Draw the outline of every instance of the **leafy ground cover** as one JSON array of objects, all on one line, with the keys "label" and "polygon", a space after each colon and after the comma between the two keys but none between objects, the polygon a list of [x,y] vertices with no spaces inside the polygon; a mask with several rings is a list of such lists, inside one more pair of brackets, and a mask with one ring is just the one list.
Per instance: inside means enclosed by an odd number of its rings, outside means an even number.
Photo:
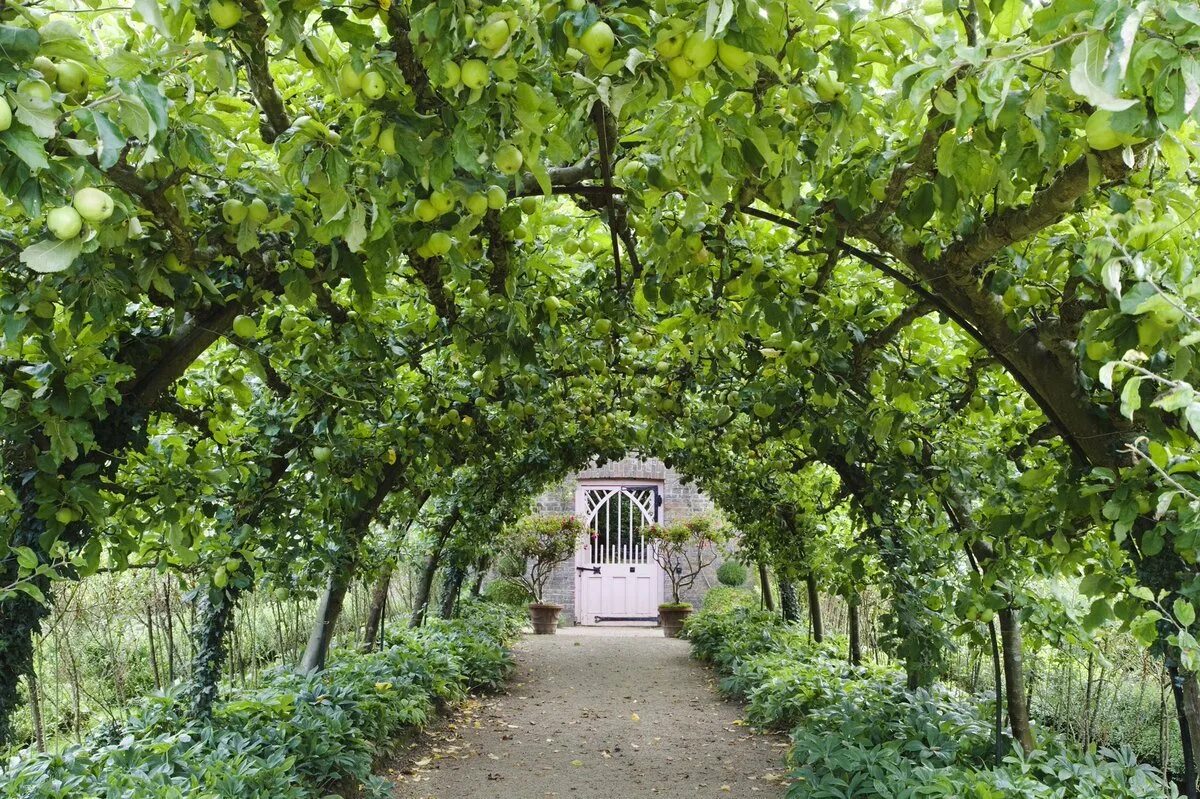
[{"label": "leafy ground cover", "polygon": [[789,799],[828,799],[848,797],[890,799],[925,797],[985,799],[1075,797],[1142,799],[1178,796],[1156,769],[1139,763],[1127,747],[1081,750],[1053,732],[1037,729],[1037,748],[1027,754],[1003,741],[1005,755],[997,765],[992,704],[942,683],[909,691],[902,672],[888,666],[850,666],[831,645],[814,643],[797,626],[783,623],[777,615],[745,606],[727,606],[703,610],[687,621],[686,632],[696,657],[712,664],[721,676],[721,691],[747,701],[747,718],[760,727],[791,730]]},{"label": "leafy ground cover", "polygon": [[0,797],[11,799],[65,799],[69,797],[119,796],[128,799],[173,799],[177,797],[291,799],[315,799],[335,790],[371,797],[387,795],[388,783],[371,775],[373,765],[402,731],[423,726],[439,706],[459,701],[471,690],[498,687],[513,666],[507,647],[524,623],[519,614],[492,604],[468,604],[459,619],[432,621],[421,629],[396,631],[382,650],[368,653],[339,649],[326,670],[308,675],[280,668],[257,690],[231,690],[216,706],[210,722],[189,720],[187,701],[180,690],[161,692],[137,702],[122,721],[99,726],[83,743],[54,754],[19,754],[0,773]]}]

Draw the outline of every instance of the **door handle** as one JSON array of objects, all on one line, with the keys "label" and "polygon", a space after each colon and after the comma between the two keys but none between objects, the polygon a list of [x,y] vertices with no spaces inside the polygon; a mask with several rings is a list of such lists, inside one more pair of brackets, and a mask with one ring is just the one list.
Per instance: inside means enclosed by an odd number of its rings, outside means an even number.
[{"label": "door handle", "polygon": [[581,567],[577,566],[576,568],[577,572],[586,572],[590,571],[594,574],[600,574],[600,566],[586,567]]}]

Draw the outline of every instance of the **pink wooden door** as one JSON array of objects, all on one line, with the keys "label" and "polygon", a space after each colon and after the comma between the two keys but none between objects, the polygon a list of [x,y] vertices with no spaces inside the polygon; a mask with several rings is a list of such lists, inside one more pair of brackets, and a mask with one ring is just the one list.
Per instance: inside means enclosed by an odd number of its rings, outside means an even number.
[{"label": "pink wooden door", "polygon": [[653,556],[652,548],[643,535],[645,528],[660,520],[661,486],[653,483],[623,483],[619,484],[582,484],[577,492],[577,515],[584,521],[585,537],[576,559],[576,622],[585,625],[610,624],[654,624],[657,619],[657,607],[662,601],[662,573]]}]

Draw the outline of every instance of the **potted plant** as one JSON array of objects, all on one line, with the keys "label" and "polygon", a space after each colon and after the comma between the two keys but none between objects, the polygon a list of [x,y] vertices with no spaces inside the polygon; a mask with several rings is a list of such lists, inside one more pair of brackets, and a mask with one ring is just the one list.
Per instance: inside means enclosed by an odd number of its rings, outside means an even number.
[{"label": "potted plant", "polygon": [[647,529],[647,536],[654,544],[653,552],[656,562],[663,568],[671,586],[671,601],[659,606],[659,617],[665,636],[673,638],[678,636],[686,619],[693,609],[691,604],[680,600],[681,591],[692,586],[699,575],[719,557],[718,543],[723,539],[722,529],[707,517],[697,517],[670,526],[654,525]]},{"label": "potted plant", "polygon": [[544,591],[556,567],[574,555],[582,526],[575,516],[529,516],[514,526],[510,551],[525,562],[526,568],[523,574],[514,579],[527,590],[533,600],[528,607],[535,634],[555,634],[563,605],[544,602]]}]

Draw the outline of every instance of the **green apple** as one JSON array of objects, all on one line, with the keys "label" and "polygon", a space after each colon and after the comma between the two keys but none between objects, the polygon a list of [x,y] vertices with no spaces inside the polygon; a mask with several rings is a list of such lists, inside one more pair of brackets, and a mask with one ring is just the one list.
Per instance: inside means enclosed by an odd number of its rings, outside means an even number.
[{"label": "green apple", "polygon": [[235,317],[232,323],[232,329],[235,334],[242,338],[251,339],[256,338],[258,330],[256,322],[252,317],[243,314]]},{"label": "green apple", "polygon": [[241,20],[243,13],[241,5],[233,0],[213,0],[208,7],[208,13],[214,24],[223,29],[230,29]]},{"label": "green apple", "polygon": [[578,46],[584,53],[588,55],[593,65],[600,68],[607,64],[611,57],[615,43],[614,32],[608,24],[602,20],[594,23],[580,36]]},{"label": "green apple", "polygon": [[915,443],[909,439],[904,439],[899,442],[898,447],[899,451],[906,457],[911,456],[915,453],[916,447]]},{"label": "green apple", "polygon": [[841,97],[845,89],[845,85],[827,73],[822,73],[816,78],[815,85],[816,92],[820,100],[827,103],[836,101]]},{"label": "green apple", "polygon": [[382,75],[375,71],[368,71],[363,75],[361,83],[361,90],[364,95],[372,100],[377,100],[381,98],[385,95],[387,89],[387,85],[386,81]]},{"label": "green apple", "polygon": [[416,201],[413,211],[415,216],[419,221],[428,223],[434,221],[439,215],[438,211],[430,201],[426,199],[421,199]]},{"label": "green apple", "polygon": [[436,190],[430,194],[429,201],[440,216],[453,210],[456,204],[455,196],[449,191]]},{"label": "green apple", "polygon": [[452,89],[458,86],[461,81],[461,70],[458,64],[452,61],[447,61],[444,67],[445,72],[445,76],[440,84],[442,88]]},{"label": "green apple", "polygon": [[346,63],[342,67],[339,73],[339,86],[341,94],[344,98],[348,98],[355,94],[362,88],[363,78],[354,68],[352,64]]},{"label": "green apple", "polygon": [[466,207],[469,213],[474,216],[483,216],[489,208],[488,199],[486,194],[482,192],[475,192],[468,196],[465,202]]},{"label": "green apple", "polygon": [[493,161],[499,171],[506,175],[514,175],[520,170],[523,164],[523,156],[520,150],[511,143],[505,143],[499,147],[493,156]]},{"label": "green apple", "polygon": [[775,407],[769,403],[763,402],[756,402],[753,406],[753,411],[755,415],[761,418],[766,418],[772,415],[775,411]]},{"label": "green apple", "polygon": [[87,84],[87,73],[83,65],[75,61],[68,60],[58,64],[57,71],[56,84],[59,90],[67,94],[73,94],[85,88]]},{"label": "green apple", "polygon": [[317,462],[322,463],[328,462],[331,458],[332,452],[331,448],[326,446],[314,446],[312,450],[313,457]]},{"label": "green apple", "polygon": [[536,212],[538,205],[537,198],[530,196],[521,199],[520,206],[523,213],[528,216]]},{"label": "green apple", "polygon": [[498,210],[504,207],[507,202],[507,193],[501,186],[492,185],[487,190],[486,197],[488,207],[493,210]]},{"label": "green apple", "polygon": [[248,206],[248,216],[250,220],[256,224],[260,224],[268,220],[270,216],[270,211],[267,205],[261,198],[255,197]]},{"label": "green apple", "polygon": [[380,131],[376,144],[379,150],[388,155],[393,155],[397,152],[395,138],[395,126],[387,126]]},{"label": "green apple", "polygon": [[64,506],[57,509],[55,513],[55,519],[61,524],[65,525],[77,520],[79,517],[76,511],[69,507]]},{"label": "green apple", "polygon": [[519,74],[520,66],[514,57],[509,56],[494,63],[493,68],[496,75],[503,80],[508,81],[513,81]]},{"label": "green apple", "polygon": [[248,211],[244,203],[238,199],[230,199],[223,202],[221,210],[223,219],[230,225],[235,225],[239,224],[247,217]]},{"label": "green apple", "polygon": [[11,107],[6,98],[0,95],[0,132],[6,131],[11,127],[13,117]]},{"label": "green apple", "polygon": [[95,223],[104,221],[110,217],[114,210],[114,204],[112,198],[104,191],[91,187],[86,187],[77,191],[73,198],[72,205],[84,221]]},{"label": "green apple", "polygon": [[55,237],[61,240],[71,239],[77,236],[81,231],[83,222],[82,218],[77,210],[71,206],[62,206],[50,210],[47,214],[47,227]]},{"label": "green apple", "polygon": [[684,44],[680,56],[688,61],[696,72],[704,70],[716,59],[718,51],[718,43],[706,37],[702,31],[696,31],[689,35]]},{"label": "green apple", "polygon": [[427,242],[420,245],[416,248],[416,255],[422,258],[427,258],[425,259],[433,258],[435,254]]},{"label": "green apple", "polygon": [[462,83],[469,88],[474,89],[480,89],[487,85],[490,81],[490,71],[488,67],[482,60],[476,59],[468,59],[461,65],[460,74]]},{"label": "green apple", "polygon": [[53,91],[52,87],[45,80],[25,80],[18,84],[17,91],[19,95],[37,103],[46,103],[50,102]]},{"label": "green apple", "polygon": [[51,59],[45,56],[37,56],[33,62],[33,67],[40,72],[44,80],[48,82],[55,81],[57,74],[57,67]]},{"label": "green apple", "polygon": [[438,231],[431,235],[426,245],[434,255],[444,255],[448,253],[453,245],[453,241],[450,235],[444,231]]},{"label": "green apple", "polygon": [[1090,148],[1096,150],[1106,150],[1113,149],[1122,145],[1122,137],[1112,126],[1112,112],[1100,109],[1091,114],[1086,121],[1085,130],[1086,139]]},{"label": "green apple", "polygon": [[663,28],[658,35],[655,48],[661,58],[668,61],[679,56],[682,52],[686,38],[686,31],[678,30],[671,32]]},{"label": "green apple", "polygon": [[737,72],[743,71],[752,60],[753,56],[745,51],[722,40],[718,44],[718,57],[723,65],[732,71]]},{"label": "green apple", "polygon": [[502,18],[488,23],[478,30],[477,39],[484,47],[494,52],[501,50],[508,42],[511,32],[508,22]]},{"label": "green apple", "polygon": [[698,71],[693,67],[692,63],[682,56],[678,56],[671,59],[667,62],[669,70],[673,76],[682,80],[686,80],[695,76]]},{"label": "green apple", "polygon": [[569,10],[575,12],[582,11],[586,5],[586,0],[566,0],[565,6]]}]

